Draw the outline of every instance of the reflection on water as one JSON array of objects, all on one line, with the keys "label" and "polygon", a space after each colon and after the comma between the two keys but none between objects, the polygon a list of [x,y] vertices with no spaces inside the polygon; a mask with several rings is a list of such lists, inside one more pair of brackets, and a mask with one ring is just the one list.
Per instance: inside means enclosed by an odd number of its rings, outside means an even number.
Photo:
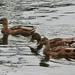
[{"label": "reflection on water", "polygon": [[49,64],[46,63],[49,61],[49,58],[50,60],[49,56],[46,56],[42,57],[42,58],[39,64],[39,65],[45,67],[49,67]]},{"label": "reflection on water", "polygon": [[[75,0],[67,0],[69,1],[63,0],[29,0],[0,0],[0,18],[4,17],[8,19],[9,27],[14,26],[12,25],[16,25],[31,26],[36,26],[36,32],[39,32],[40,34],[45,36],[49,38],[62,37],[75,37],[75,4]],[[24,75],[26,74],[27,75],[33,74],[34,75],[35,73],[41,75],[50,75],[48,74],[57,75],[63,74],[66,75],[73,75],[75,74],[74,70],[75,62],[74,60],[70,61],[66,61],[65,59],[55,60],[56,59],[51,59],[48,61],[44,59],[42,59],[43,57],[43,55],[37,55],[37,56],[33,53],[31,51],[29,47],[27,46],[32,45],[32,46],[36,43],[30,43],[28,42],[29,38],[28,36],[27,38],[22,36],[16,37],[11,36],[3,35],[0,33],[1,40],[0,41],[0,67],[1,67],[0,71],[1,75],[9,75],[13,74],[13,75],[17,74]],[[43,68],[39,66],[47,67],[45,68]],[[2,28],[0,24],[0,31],[1,29]],[[60,72],[59,70],[60,68]],[[67,71],[68,69],[68,73]],[[41,52],[42,54],[42,51]]]},{"label": "reflection on water", "polygon": [[8,43],[8,35],[3,35],[3,36],[0,40],[0,45],[7,45]]}]

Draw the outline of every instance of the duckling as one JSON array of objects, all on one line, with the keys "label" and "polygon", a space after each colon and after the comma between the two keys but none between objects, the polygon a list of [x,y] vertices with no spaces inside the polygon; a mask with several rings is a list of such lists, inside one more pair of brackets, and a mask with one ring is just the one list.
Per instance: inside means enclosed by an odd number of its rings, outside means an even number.
[{"label": "duckling", "polygon": [[75,48],[71,48],[67,46],[58,46],[54,48],[50,48],[50,43],[48,39],[44,38],[46,40],[44,41],[42,40],[41,42],[44,46],[45,44],[45,47],[43,51],[43,54],[48,58],[50,58],[50,56],[55,59],[59,59],[64,58],[68,60],[69,61],[71,60],[69,59],[74,59],[75,57],[75,51],[74,53],[75,49]]},{"label": "duckling", "polygon": [[16,26],[9,28],[8,27],[8,22],[6,18],[1,18],[0,20],[0,24],[4,25],[3,26],[2,31],[1,29],[2,34],[10,34],[14,36],[17,35],[29,36],[33,34],[35,32],[35,28],[32,26],[28,27],[30,26]]},{"label": "duckling", "polygon": [[[61,41],[65,42],[69,44],[73,44],[71,43],[75,42],[75,38],[56,38],[48,40],[52,43],[55,43],[59,41],[60,42]],[[31,36],[31,41],[37,40],[38,43],[41,39],[42,39],[40,34],[38,33],[36,33]]]},{"label": "duckling", "polygon": [[[49,58],[50,56],[51,54],[52,56],[52,52],[53,52],[51,48],[50,50],[50,43],[48,39],[45,38],[41,40],[41,44],[45,45],[45,48],[43,49],[43,53],[45,56]],[[46,39],[45,40],[45,41],[42,40]]]},{"label": "duckling", "polygon": [[[75,42],[75,38],[74,37],[72,38],[54,38],[49,40],[51,44],[51,48],[52,47],[60,45],[67,45],[72,47],[71,44],[73,44]],[[29,41],[33,41],[36,40],[37,42],[37,43],[41,41],[43,39],[39,33],[34,33],[36,34],[31,35],[31,40]]]},{"label": "duckling", "polygon": [[[50,48],[53,48],[58,46],[62,46],[66,47],[64,46],[70,47],[70,43],[71,44],[75,42],[73,39],[74,38],[56,38],[48,40],[48,38],[45,37],[43,38],[37,43],[38,45],[39,47],[39,45],[43,45],[46,39],[47,40],[49,41],[50,45]],[[38,44],[38,43],[39,43],[40,44]]]}]

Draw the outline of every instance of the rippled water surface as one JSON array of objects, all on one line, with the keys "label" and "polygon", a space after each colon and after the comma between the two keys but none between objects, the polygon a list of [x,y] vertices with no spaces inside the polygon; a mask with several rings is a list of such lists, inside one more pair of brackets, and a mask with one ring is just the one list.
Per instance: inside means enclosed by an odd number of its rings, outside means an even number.
[{"label": "rippled water surface", "polygon": [[[36,32],[40,33],[40,34],[45,36],[49,38],[64,37],[75,37],[75,4],[75,0],[0,0],[0,18],[5,17],[8,19],[9,28],[10,27],[17,25],[23,25],[35,26],[36,28]],[[36,56],[35,54],[31,53],[30,49],[26,46],[31,45],[33,46],[35,44],[28,42],[29,38],[28,38],[21,36],[16,37],[9,35],[7,40],[8,44],[6,45],[0,45],[0,75],[36,75],[61,75],[75,75],[75,62],[74,60],[70,61],[68,61],[64,59],[59,60],[51,59],[51,61],[47,62],[45,62],[49,64],[49,66],[47,67],[40,66],[40,62],[41,58],[40,56]],[[3,36],[0,32],[0,40],[0,42],[2,38]],[[2,29],[2,25],[0,25],[0,30]]]}]

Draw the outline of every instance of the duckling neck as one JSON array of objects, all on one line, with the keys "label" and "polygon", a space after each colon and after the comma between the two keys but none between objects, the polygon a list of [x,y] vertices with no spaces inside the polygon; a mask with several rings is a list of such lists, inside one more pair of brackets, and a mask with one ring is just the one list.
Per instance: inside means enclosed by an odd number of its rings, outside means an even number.
[{"label": "duckling neck", "polygon": [[3,24],[3,29],[8,29],[8,24]]},{"label": "duckling neck", "polygon": [[1,32],[5,34],[8,34],[8,24],[3,24],[3,27]]},{"label": "duckling neck", "polygon": [[43,49],[43,54],[47,55],[47,54],[50,50],[50,43],[49,40],[45,46],[44,51]]},{"label": "duckling neck", "polygon": [[40,42],[41,38],[40,36],[37,40],[37,42]]}]

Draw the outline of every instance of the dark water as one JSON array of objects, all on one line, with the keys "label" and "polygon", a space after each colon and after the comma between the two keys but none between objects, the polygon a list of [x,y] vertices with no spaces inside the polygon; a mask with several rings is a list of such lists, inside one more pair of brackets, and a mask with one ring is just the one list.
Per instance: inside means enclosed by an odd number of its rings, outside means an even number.
[{"label": "dark water", "polygon": [[[8,19],[9,27],[16,25],[28,25],[35,26],[36,28],[36,32],[40,33],[40,34],[45,36],[49,38],[62,37],[75,37],[75,5],[75,1],[73,0],[40,0],[0,0],[0,18],[5,17]],[[30,39],[22,36],[15,37],[10,35],[9,37],[8,35],[8,40],[6,41],[7,45],[0,45],[0,75],[36,75],[34,74],[39,75],[58,75],[74,75],[75,73],[75,62],[74,60],[70,61],[67,61],[64,59],[59,60],[51,59],[51,61],[45,63],[49,64],[47,66],[47,67],[40,66],[40,64],[41,56],[37,56],[33,54],[27,46],[30,45],[34,46],[34,43],[29,43],[28,40]],[[0,32],[0,39],[2,39],[3,36]],[[0,25],[0,30],[2,29],[2,25]],[[41,50],[40,55],[42,52]],[[1,41],[3,40],[0,40]]]}]

